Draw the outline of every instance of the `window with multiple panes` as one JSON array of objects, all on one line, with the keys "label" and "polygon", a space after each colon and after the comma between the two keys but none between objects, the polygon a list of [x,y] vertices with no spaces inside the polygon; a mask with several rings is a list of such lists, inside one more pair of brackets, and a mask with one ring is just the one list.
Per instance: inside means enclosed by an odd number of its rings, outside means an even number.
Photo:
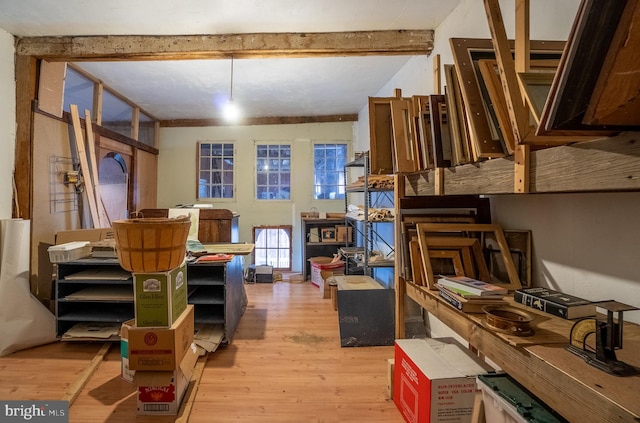
[{"label": "window with multiple panes", "polygon": [[291,156],[291,145],[287,144],[256,144],[256,198],[259,200],[290,200],[290,194]]},{"label": "window with multiple panes", "polygon": [[215,198],[234,198],[234,144],[230,142],[199,142],[197,150],[198,176],[198,199]]},{"label": "window with multiple panes", "polygon": [[314,199],[344,199],[345,192],[344,167],[346,163],[347,153],[347,144],[343,143],[316,143],[313,148],[314,150]]},{"label": "window with multiple panes", "polygon": [[254,263],[257,265],[271,265],[274,269],[287,270],[291,270],[291,236],[292,226],[260,226],[253,228],[254,256]]}]

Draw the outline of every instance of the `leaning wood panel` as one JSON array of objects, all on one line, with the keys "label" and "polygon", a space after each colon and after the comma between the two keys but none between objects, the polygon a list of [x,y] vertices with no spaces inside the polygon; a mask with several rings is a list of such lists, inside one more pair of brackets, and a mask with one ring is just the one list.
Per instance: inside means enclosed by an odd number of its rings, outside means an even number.
[{"label": "leaning wood panel", "polygon": [[394,173],[393,138],[391,111],[391,102],[394,98],[377,98],[369,97],[368,102],[370,134],[370,174],[390,174]]}]

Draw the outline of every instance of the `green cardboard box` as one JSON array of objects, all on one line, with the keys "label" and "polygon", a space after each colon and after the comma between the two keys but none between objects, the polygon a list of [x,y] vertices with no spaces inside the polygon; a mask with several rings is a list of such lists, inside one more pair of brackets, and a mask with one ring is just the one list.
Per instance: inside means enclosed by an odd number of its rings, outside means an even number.
[{"label": "green cardboard box", "polygon": [[187,273],[186,264],[184,263],[179,267],[166,272],[150,273],[133,273],[134,285],[135,319],[136,327],[170,327],[180,316],[187,307]]}]

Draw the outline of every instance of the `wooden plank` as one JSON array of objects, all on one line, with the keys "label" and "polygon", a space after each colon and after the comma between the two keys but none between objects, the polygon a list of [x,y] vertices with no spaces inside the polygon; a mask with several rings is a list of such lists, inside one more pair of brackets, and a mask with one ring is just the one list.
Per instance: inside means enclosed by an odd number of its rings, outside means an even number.
[{"label": "wooden plank", "polygon": [[[277,125],[290,124],[313,123],[342,122],[354,122],[358,120],[358,114],[341,114],[337,115],[311,116],[290,116],[243,118],[233,125],[239,125],[239,124],[251,126],[256,125]],[[215,119],[184,119],[166,120],[160,121],[160,127],[193,127],[216,126],[228,126],[232,125],[226,119]]]},{"label": "wooden plank", "polygon": [[111,227],[111,223],[105,207],[100,193],[98,165],[96,157],[95,143],[90,111],[85,109],[85,125],[87,137],[86,139],[91,170],[91,181],[95,194],[96,206],[99,222],[94,226],[102,228]]},{"label": "wooden plank", "polygon": [[[515,64],[509,44],[498,0],[484,0],[484,5],[487,16],[499,70],[500,70],[500,77],[506,102],[512,129],[514,132],[514,137],[517,144],[523,143],[524,139],[530,130],[528,122],[528,115],[523,102],[523,97],[520,91],[519,85],[515,68]],[[523,45],[516,43],[516,46]]]},{"label": "wooden plank", "polygon": [[185,393],[176,417],[175,423],[188,423],[192,411],[196,400],[197,393],[206,365],[209,353],[205,351],[204,355],[199,357],[195,365],[189,385]]},{"label": "wooden plank", "polygon": [[68,61],[95,60],[157,60],[221,58],[226,60],[231,54],[236,58],[298,57],[309,57],[363,55],[428,55],[433,47],[433,30],[388,30],[382,31],[329,32],[303,33],[257,33],[193,35],[126,35],[94,36],[32,37],[22,37],[17,40],[16,54]]},{"label": "wooden plank", "polygon": [[103,361],[113,342],[105,342],[99,351],[94,357],[89,364],[83,371],[80,376],[67,390],[65,394],[61,399],[69,402],[69,406],[73,403]]},{"label": "wooden plank", "polygon": [[532,152],[530,179],[530,192],[560,192],[611,191],[640,190],[640,146],[637,140],[638,133],[624,133],[617,137],[579,143]]},{"label": "wooden plank", "polygon": [[70,108],[76,148],[81,168],[81,172],[84,179],[85,191],[87,195],[87,201],[92,219],[93,227],[99,227],[99,218],[92,180],[91,172],[87,158],[84,142],[84,138],[79,117],[78,106],[71,103]]},{"label": "wooden plank", "polygon": [[638,23],[640,23],[640,0],[628,0],[619,22],[596,83],[583,120],[586,125],[611,125],[634,126],[640,125],[640,98],[638,94],[640,90],[640,75],[637,71],[640,67],[640,57],[637,53],[640,49],[640,33]]},{"label": "wooden plank", "polygon": [[[614,137],[531,151],[531,163],[529,172],[530,184],[530,193],[615,191],[640,191],[640,146],[636,133],[630,132]],[[464,165],[449,169],[444,169],[445,179],[445,189],[448,195],[513,194],[514,180],[514,157],[500,158],[469,165]],[[406,176],[406,196],[435,196],[433,172],[417,172]]]}]

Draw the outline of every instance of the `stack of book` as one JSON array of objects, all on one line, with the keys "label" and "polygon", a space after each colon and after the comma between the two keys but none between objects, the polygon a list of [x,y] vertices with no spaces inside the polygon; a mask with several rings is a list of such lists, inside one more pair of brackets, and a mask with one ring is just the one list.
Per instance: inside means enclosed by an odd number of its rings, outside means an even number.
[{"label": "stack of book", "polygon": [[530,288],[524,288],[516,290],[514,294],[514,301],[525,305],[529,307],[567,319],[573,319],[594,316],[596,313],[596,303],[576,296],[567,294],[547,288],[535,287]]},{"label": "stack of book", "polygon": [[482,312],[482,307],[489,305],[504,305],[503,297],[509,292],[506,289],[499,286],[464,276],[441,276],[436,285],[437,285],[440,297],[449,304],[464,312],[478,313]]}]

